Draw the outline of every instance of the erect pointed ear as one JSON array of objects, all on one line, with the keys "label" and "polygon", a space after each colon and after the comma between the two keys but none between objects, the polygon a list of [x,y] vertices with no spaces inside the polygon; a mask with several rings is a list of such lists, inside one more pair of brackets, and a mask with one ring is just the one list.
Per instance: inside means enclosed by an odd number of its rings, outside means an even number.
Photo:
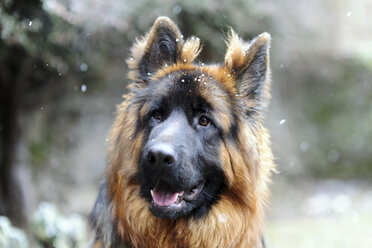
[{"label": "erect pointed ear", "polygon": [[256,37],[249,43],[247,43],[242,40],[231,30],[227,44],[227,52],[225,56],[225,68],[230,71],[230,74],[233,75],[236,81],[236,88],[239,96],[244,105],[248,114],[259,112],[267,106],[270,95],[269,90],[270,86],[269,55],[269,51],[271,36],[267,33],[263,33]]},{"label": "erect pointed ear", "polygon": [[162,67],[166,65],[170,65],[176,62],[183,45],[182,36],[177,26],[167,17],[158,17],[155,22],[149,33],[144,37],[136,42],[131,49],[131,56],[127,61],[128,65],[131,70],[129,77],[134,80],[138,80],[138,79],[146,81],[150,76]]}]

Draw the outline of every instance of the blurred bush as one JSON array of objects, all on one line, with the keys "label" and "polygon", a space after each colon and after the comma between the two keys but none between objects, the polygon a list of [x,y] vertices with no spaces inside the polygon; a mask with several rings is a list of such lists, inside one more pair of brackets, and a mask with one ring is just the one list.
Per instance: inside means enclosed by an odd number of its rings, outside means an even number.
[{"label": "blurred bush", "polygon": [[29,226],[31,237],[31,242],[29,242],[25,233],[25,232],[11,225],[10,221],[6,217],[0,216],[0,247],[7,248],[22,248],[31,247],[29,244],[37,248],[49,248],[53,247],[58,248],[75,248],[82,247],[87,245],[87,235],[88,231],[86,219],[77,214],[69,215],[71,216],[62,215],[55,206],[49,203],[42,202],[31,218]]},{"label": "blurred bush", "polygon": [[82,245],[86,243],[87,237],[87,225],[86,221],[82,216],[75,214],[69,216],[65,216],[60,213],[55,206],[49,203],[45,202],[41,203],[31,219],[30,228],[33,236],[38,243],[45,248],[49,247],[64,248],[75,248],[82,247]]},{"label": "blurred bush", "polygon": [[22,230],[15,227],[11,225],[9,219],[3,216],[0,216],[0,247],[7,248],[23,248],[28,247],[28,241],[25,234]]}]

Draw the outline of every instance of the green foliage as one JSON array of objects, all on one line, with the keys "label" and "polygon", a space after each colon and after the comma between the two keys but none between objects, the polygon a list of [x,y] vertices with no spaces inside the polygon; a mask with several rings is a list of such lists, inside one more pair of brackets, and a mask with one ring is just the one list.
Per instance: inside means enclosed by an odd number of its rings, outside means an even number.
[{"label": "green foliage", "polygon": [[50,135],[44,134],[41,138],[40,140],[35,140],[31,141],[29,145],[30,161],[32,165],[39,165],[43,163],[47,160],[51,145],[52,145],[52,140]]},{"label": "green foliage", "polygon": [[[317,175],[347,179],[351,179],[357,176],[368,177],[372,171],[372,158],[368,149],[372,144],[372,132],[371,134],[372,115],[370,110],[372,109],[372,95],[371,86],[367,79],[372,77],[371,71],[358,60],[340,61],[331,61],[328,63],[337,63],[337,68],[330,69],[338,72],[331,76],[327,74],[324,76],[312,74],[308,76],[305,82],[309,84],[312,90],[309,97],[311,101],[303,101],[300,105],[307,118],[301,120],[303,127],[302,134],[300,134],[299,139],[306,139],[310,144],[309,149],[301,153],[302,160],[307,166],[307,171]],[[318,133],[311,135],[315,127]],[[305,97],[301,93],[299,97]],[[298,98],[296,101],[301,102]]]}]

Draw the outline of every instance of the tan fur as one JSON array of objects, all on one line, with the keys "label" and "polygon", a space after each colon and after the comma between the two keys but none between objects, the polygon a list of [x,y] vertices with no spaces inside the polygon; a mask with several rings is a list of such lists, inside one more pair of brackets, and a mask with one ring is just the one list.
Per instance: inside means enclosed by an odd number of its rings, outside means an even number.
[{"label": "tan fur", "polygon": [[[250,42],[244,42],[231,28],[226,42],[227,50],[224,61],[224,69],[230,73],[234,77],[238,73],[246,68],[254,58],[254,56],[258,51],[260,47],[266,45],[267,52],[266,63],[268,74],[268,78],[270,78],[269,58],[269,54],[268,50],[270,45],[271,35],[265,32],[261,34]],[[264,86],[265,88],[263,91],[263,104],[266,108],[271,97],[270,92],[270,80],[267,80]],[[241,99],[244,101],[246,108],[251,108],[255,107],[255,102],[248,99]],[[251,82],[245,82],[248,84]],[[238,92],[239,94],[242,92]]]},{"label": "tan fur", "polygon": [[181,62],[186,63],[190,63],[194,61],[201,51],[200,42],[199,38],[193,36],[193,37],[190,38],[186,40],[185,44],[183,46],[180,58]]},{"label": "tan fur", "polygon": [[[274,168],[273,158],[270,147],[268,131],[262,126],[260,121],[253,127],[246,118],[240,117],[239,126],[238,146],[227,141],[221,146],[220,159],[223,163],[223,168],[226,178],[227,189],[219,201],[212,206],[207,215],[199,219],[182,220],[164,220],[156,217],[149,211],[149,203],[139,196],[140,186],[135,177],[142,144],[142,134],[135,135],[136,117],[139,110],[142,116],[145,111],[133,103],[133,96],[129,94],[118,108],[118,113],[110,134],[107,176],[108,180],[109,194],[112,199],[112,218],[117,221],[117,228],[121,237],[130,242],[133,247],[142,248],[149,247],[190,247],[222,248],[249,247],[259,247],[263,223],[264,209],[269,193],[268,189],[269,177]],[[244,67],[253,58],[251,52],[271,37],[267,34],[261,34],[252,47],[240,39],[232,30],[229,37],[224,66],[208,66],[198,67],[192,63],[200,52],[200,44],[198,39],[188,39],[184,44],[179,36],[179,43],[180,59],[176,64],[165,66],[150,78],[154,80],[164,77],[175,71],[182,70],[186,71],[199,70],[206,75],[202,82],[206,82],[205,89],[200,93],[208,98],[217,109],[218,119],[227,130],[230,124],[230,118],[227,114],[231,104],[236,104],[238,100],[234,70]],[[138,63],[156,34],[151,30],[148,35],[138,40],[131,50],[131,57],[127,60],[130,70],[129,77],[138,82]],[[212,77],[223,85],[228,95],[211,96],[212,92],[221,92],[208,85],[208,77]],[[154,26],[162,24],[173,25],[167,18],[157,19]],[[139,84],[132,84],[131,88],[143,87]],[[175,32],[179,33],[178,28],[174,25]]]},{"label": "tan fur", "polygon": [[226,41],[227,49],[225,59],[225,66],[227,70],[231,71],[238,68],[243,68],[247,65],[252,61],[256,51],[260,47],[265,44],[270,42],[271,37],[269,33],[263,33],[249,43],[243,41],[231,28],[229,33],[227,43]]}]

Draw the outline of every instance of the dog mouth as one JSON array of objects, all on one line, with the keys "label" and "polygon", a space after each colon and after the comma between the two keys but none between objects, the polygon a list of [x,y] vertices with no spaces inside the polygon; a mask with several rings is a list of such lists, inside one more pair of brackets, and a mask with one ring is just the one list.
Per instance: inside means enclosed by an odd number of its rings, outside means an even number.
[{"label": "dog mouth", "polygon": [[200,194],[204,187],[204,182],[200,182],[195,186],[190,189],[177,192],[171,189],[171,188],[168,184],[164,182],[159,180],[153,190],[151,190],[152,201],[151,203],[152,207],[172,210],[172,209],[176,209],[181,208],[187,203],[185,202],[190,202],[196,199],[199,194]]}]

